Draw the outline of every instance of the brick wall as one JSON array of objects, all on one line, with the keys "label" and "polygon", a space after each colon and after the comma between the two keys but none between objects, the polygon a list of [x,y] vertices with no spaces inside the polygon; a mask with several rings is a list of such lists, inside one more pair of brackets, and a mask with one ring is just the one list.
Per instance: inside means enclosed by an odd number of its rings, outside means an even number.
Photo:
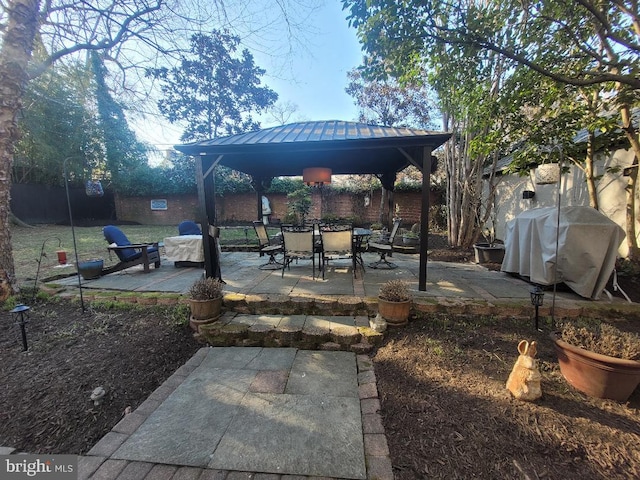
[{"label": "brick wall", "polygon": [[[129,221],[147,225],[176,225],[182,221],[196,218],[198,209],[198,200],[197,195],[186,195],[143,197],[126,197],[115,194],[116,218],[120,221]],[[167,210],[151,210],[151,199],[162,199],[167,201]]]},{"label": "brick wall", "polygon": [[[141,197],[124,197],[116,194],[115,199],[117,220],[128,221],[151,225],[177,225],[180,221],[190,219],[197,220],[198,203],[197,195]],[[356,217],[367,223],[378,221],[381,190],[375,191],[367,203],[364,194],[337,193],[331,190],[323,191],[313,189],[312,194],[312,207],[309,218],[322,218],[323,215],[330,214],[340,217]],[[255,193],[225,195],[216,199],[217,216],[221,223],[229,222],[246,223],[257,219],[257,201]],[[421,208],[421,192],[395,192],[394,199],[397,214],[403,219],[403,225],[410,225],[419,221]],[[283,219],[287,212],[287,198],[285,194],[267,194],[272,210],[271,218]],[[151,199],[167,199],[167,210],[151,210]],[[432,192],[431,202],[434,203],[438,200]]]}]

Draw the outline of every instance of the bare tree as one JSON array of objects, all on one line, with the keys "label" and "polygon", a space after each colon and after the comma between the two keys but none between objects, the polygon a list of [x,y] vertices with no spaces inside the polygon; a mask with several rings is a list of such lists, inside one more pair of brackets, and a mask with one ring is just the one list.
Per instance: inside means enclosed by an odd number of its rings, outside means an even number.
[{"label": "bare tree", "polygon": [[[295,39],[308,18],[303,14],[314,10],[313,0],[298,2],[277,2],[277,7],[259,16],[257,10],[249,19],[236,15],[223,0],[68,0],[3,0],[0,4],[0,30],[2,37],[0,48],[0,282],[4,278],[5,296],[12,289],[15,280],[9,223],[10,177],[14,149],[19,135],[16,122],[26,84],[53,64],[69,58],[81,59],[92,51],[100,51],[112,74],[124,93],[142,93],[142,98],[150,91],[141,89],[145,68],[154,67],[159,55],[166,56],[176,55],[187,46],[184,42],[194,33],[218,23],[226,27],[235,22],[244,36],[260,36],[275,28],[272,21],[276,17],[280,19],[278,36],[284,31],[288,39]],[[246,10],[251,3],[244,0],[230,0]],[[34,61],[32,54],[33,48],[38,48],[38,62]]]}]

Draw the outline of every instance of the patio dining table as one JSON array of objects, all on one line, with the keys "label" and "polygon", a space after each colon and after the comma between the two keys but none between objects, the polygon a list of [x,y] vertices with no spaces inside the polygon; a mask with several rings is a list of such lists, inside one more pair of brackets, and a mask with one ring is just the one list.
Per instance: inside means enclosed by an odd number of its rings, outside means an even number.
[{"label": "patio dining table", "polygon": [[366,250],[366,242],[370,237],[372,235],[372,231],[369,229],[357,227],[353,229],[353,254],[356,260],[356,264],[359,264],[362,268],[363,272],[365,271],[365,267],[364,262],[362,256],[362,252]]}]

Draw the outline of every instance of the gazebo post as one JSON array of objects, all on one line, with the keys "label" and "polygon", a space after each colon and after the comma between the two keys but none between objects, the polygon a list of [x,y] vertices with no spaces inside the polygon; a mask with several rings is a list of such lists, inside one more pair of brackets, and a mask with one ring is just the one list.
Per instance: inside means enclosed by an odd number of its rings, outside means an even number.
[{"label": "gazebo post", "polygon": [[422,148],[422,203],[421,210],[419,260],[419,274],[418,291],[426,291],[427,271],[427,257],[428,245],[429,223],[430,195],[430,180],[432,168],[432,150],[430,146],[426,146]]},{"label": "gazebo post", "polygon": [[215,204],[215,185],[214,176],[215,168],[222,156],[219,156],[215,162],[205,154],[200,154],[196,160],[196,176],[199,204],[199,212],[203,235],[203,246],[205,261],[205,274],[207,278],[213,277],[222,280],[219,255],[216,246],[216,240],[211,238],[209,234],[209,225],[215,225],[216,221]]},{"label": "gazebo post", "polygon": [[391,189],[388,192],[388,214],[387,218],[388,228],[391,229],[393,224],[394,219],[396,216],[394,206],[395,202],[394,195],[394,191],[395,190]]},{"label": "gazebo post", "polygon": [[258,186],[255,190],[256,191],[257,213],[257,220],[262,221],[263,221],[263,213],[262,202],[262,198],[264,191],[261,187]]}]

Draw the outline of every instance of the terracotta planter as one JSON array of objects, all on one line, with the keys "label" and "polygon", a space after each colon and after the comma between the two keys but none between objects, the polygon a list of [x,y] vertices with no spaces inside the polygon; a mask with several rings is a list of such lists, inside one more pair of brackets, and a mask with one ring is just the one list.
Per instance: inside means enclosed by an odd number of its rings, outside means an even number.
[{"label": "terracotta planter", "polygon": [[590,396],[621,401],[626,401],[640,383],[640,361],[626,360],[599,354],[571,345],[560,339],[560,334],[555,332],[550,334],[557,353],[561,372],[566,380],[576,389]]},{"label": "terracotta planter", "polygon": [[209,300],[197,300],[189,299],[189,301],[191,312],[191,316],[196,320],[204,320],[212,318],[216,318],[220,316],[222,305],[222,297]]},{"label": "terracotta planter", "polygon": [[189,324],[191,328],[194,332],[199,333],[200,327],[203,325],[210,324],[215,322],[218,321],[221,316],[221,314],[218,315],[218,316],[205,319],[201,320],[195,319],[192,315],[189,320]]},{"label": "terracotta planter", "polygon": [[388,325],[393,326],[402,326],[407,324],[411,305],[411,300],[400,302],[393,302],[379,298],[378,299],[378,313],[386,320]]}]

